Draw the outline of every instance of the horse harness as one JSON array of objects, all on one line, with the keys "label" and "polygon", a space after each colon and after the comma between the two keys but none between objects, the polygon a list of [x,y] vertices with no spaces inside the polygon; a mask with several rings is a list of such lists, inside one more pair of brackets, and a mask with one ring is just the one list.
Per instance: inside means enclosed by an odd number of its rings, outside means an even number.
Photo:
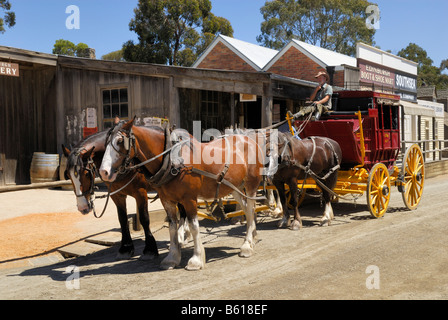
[{"label": "horse harness", "polygon": [[[230,182],[224,178],[227,173],[230,166],[228,163],[225,164],[222,171],[218,174],[214,174],[194,167],[195,166],[186,166],[182,162],[178,164],[174,165],[171,160],[170,153],[173,149],[178,148],[182,145],[189,142],[189,139],[171,142],[168,126],[165,127],[165,150],[152,158],[132,166],[129,166],[132,161],[136,156],[133,158],[130,157],[131,152],[131,148],[134,148],[134,155],[138,154],[135,145],[135,137],[132,131],[132,127],[129,131],[121,130],[119,132],[122,136],[124,140],[123,143],[127,153],[125,154],[116,149],[111,142],[111,144],[115,151],[126,157],[119,169],[123,172],[130,170],[139,168],[163,156],[162,164],[157,173],[149,176],[149,175],[145,173],[145,177],[150,185],[155,188],[158,188],[168,183],[173,179],[181,172],[186,171],[204,176],[214,180],[217,182],[217,189],[215,193],[215,198],[211,207],[215,206],[219,200],[218,196],[221,184],[223,184],[235,191],[245,198],[253,200],[263,200],[267,198],[263,197],[250,197],[245,194]],[[217,137],[225,139],[227,144],[227,135]]]},{"label": "horse harness", "polygon": [[[313,162],[316,151],[316,143],[315,141],[316,137],[312,136],[306,138],[311,140],[313,144],[313,150],[311,156],[306,165],[297,162],[294,158],[294,151],[291,145],[291,137],[286,137],[286,135],[282,135],[283,137],[283,142],[281,145],[283,149],[281,153],[281,158],[282,160],[278,168],[289,166],[295,166],[299,168],[305,172],[305,177],[304,181],[306,180],[306,176],[310,176],[320,185],[324,185],[320,182],[323,180],[326,180],[331,174],[340,169],[339,158],[332,144],[329,144],[332,150],[337,164],[329,170],[325,176],[321,177],[319,176],[311,170],[311,166]],[[283,161],[284,157],[288,160]]]}]

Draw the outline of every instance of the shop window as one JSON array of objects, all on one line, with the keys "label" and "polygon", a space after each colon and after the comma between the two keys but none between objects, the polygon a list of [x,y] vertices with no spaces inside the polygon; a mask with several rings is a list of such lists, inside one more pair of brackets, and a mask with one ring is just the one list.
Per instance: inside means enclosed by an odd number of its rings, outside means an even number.
[{"label": "shop window", "polygon": [[118,116],[122,120],[129,120],[129,109],[128,88],[116,88],[112,89],[102,89],[102,100],[103,122],[103,129],[111,128],[115,117]]},{"label": "shop window", "polygon": [[202,90],[201,93],[201,118],[203,125],[203,129],[210,129],[212,128],[219,129],[220,125],[219,104],[219,92],[213,91],[206,91]]}]

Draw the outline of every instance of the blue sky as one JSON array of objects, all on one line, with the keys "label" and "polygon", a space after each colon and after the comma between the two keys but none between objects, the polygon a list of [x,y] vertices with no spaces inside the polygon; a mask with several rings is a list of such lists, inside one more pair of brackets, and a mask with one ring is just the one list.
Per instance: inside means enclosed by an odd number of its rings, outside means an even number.
[{"label": "blue sky", "polygon": [[[16,12],[16,26],[7,30],[4,34],[0,34],[0,45],[51,53],[55,40],[62,38],[76,43],[83,42],[96,49],[98,58],[107,53],[120,49],[123,43],[131,39],[136,40],[136,34],[129,30],[129,22],[134,15],[133,10],[137,5],[138,0],[11,0],[12,10]],[[384,50],[390,50],[395,54],[401,49],[406,47],[410,42],[414,42],[426,50],[436,66],[440,65],[441,60],[448,59],[448,27],[446,23],[448,12],[448,0],[376,0],[381,12],[380,29],[376,31],[375,40],[376,44]],[[264,5],[265,0],[212,0],[212,11],[215,15],[224,17],[230,21],[234,29],[235,38],[256,44],[256,38],[260,33],[260,25],[263,19],[259,9]],[[66,25],[66,20],[69,15],[65,12],[68,5],[77,5],[80,10],[80,29],[67,30]]]}]

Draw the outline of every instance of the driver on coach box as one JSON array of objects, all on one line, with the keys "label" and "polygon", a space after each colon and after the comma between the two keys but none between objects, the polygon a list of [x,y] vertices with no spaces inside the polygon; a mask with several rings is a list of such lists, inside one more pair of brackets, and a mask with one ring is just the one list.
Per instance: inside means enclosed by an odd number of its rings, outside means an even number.
[{"label": "driver on coach box", "polygon": [[307,101],[308,106],[304,107],[297,113],[293,115],[288,111],[289,116],[293,116],[295,120],[310,113],[314,113],[315,120],[319,120],[321,115],[325,112],[331,110],[332,106],[331,100],[333,92],[332,86],[327,83],[330,79],[328,74],[324,71],[320,71],[315,77],[319,83],[310,97],[310,101]]}]

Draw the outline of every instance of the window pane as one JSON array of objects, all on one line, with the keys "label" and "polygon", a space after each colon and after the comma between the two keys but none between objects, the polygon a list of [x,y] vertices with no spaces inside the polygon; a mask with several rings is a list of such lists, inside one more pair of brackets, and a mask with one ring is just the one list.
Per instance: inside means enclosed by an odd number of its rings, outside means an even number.
[{"label": "window pane", "polygon": [[120,111],[119,104],[113,104],[112,107],[112,116],[114,117],[116,116],[120,116]]},{"label": "window pane", "polygon": [[128,96],[127,89],[120,89],[120,102],[123,103],[128,102]]},{"label": "window pane", "polygon": [[126,118],[128,117],[128,104],[122,104],[121,107],[121,117]]},{"label": "window pane", "polygon": [[103,104],[107,104],[110,103],[110,90],[104,90],[103,93]]},{"label": "window pane", "polygon": [[104,105],[103,108],[103,117],[106,118],[112,118],[111,115],[111,109],[110,105]]},{"label": "window pane", "polygon": [[111,90],[111,93],[112,103],[119,103],[119,91],[118,89],[116,90]]}]

